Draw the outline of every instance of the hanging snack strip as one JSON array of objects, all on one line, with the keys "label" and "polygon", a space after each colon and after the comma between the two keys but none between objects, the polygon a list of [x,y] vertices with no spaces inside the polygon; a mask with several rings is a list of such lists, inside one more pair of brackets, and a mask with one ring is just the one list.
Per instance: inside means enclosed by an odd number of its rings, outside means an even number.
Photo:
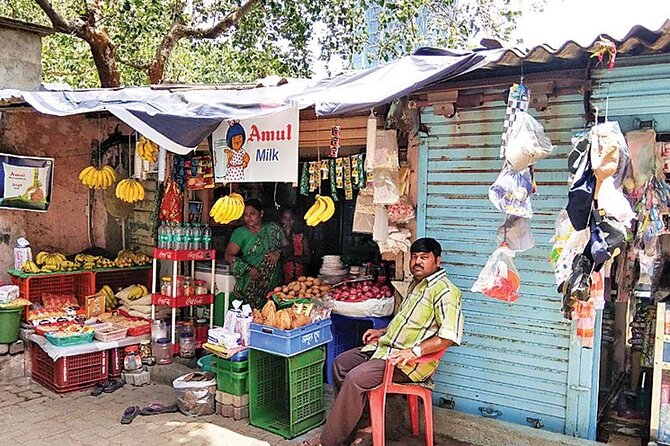
[{"label": "hanging snack strip", "polygon": [[320,171],[321,180],[325,180],[329,179],[329,160],[323,160],[321,161],[320,162]]},{"label": "hanging snack strip", "polygon": [[344,174],[343,159],[341,158],[336,158],[335,161],[335,177],[336,187],[340,189],[344,187]]},{"label": "hanging snack strip", "polygon": [[331,136],[329,150],[329,158],[337,158],[341,144],[340,142],[341,138],[341,126],[331,126]]},{"label": "hanging snack strip", "polygon": [[499,156],[501,159],[505,157],[505,153],[508,141],[512,131],[512,127],[518,111],[527,111],[529,102],[530,90],[522,84],[518,84],[514,83],[510,88],[504,122],[503,125],[503,132],[501,138],[500,154]]},{"label": "hanging snack strip", "polygon": [[308,163],[303,163],[301,176],[300,181],[300,194],[305,196],[309,195],[308,188],[309,190],[309,167]]},{"label": "hanging snack strip", "polygon": [[334,201],[338,201],[337,193],[336,180],[335,182],[336,177],[335,160],[328,160],[329,173],[331,192],[331,197],[332,197]]},{"label": "hanging snack strip", "polygon": [[353,200],[353,187],[351,169],[351,161],[349,157],[343,158],[344,170],[344,177],[345,199],[348,200]]}]

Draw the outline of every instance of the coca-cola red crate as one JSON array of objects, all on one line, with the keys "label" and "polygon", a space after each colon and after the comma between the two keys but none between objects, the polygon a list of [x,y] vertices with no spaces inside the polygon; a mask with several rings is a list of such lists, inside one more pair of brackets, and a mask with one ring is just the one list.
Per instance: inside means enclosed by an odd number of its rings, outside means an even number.
[{"label": "coca-cola red crate", "polygon": [[32,377],[35,381],[57,393],[62,393],[93,387],[96,383],[105,381],[108,377],[108,353],[105,351],[88,353],[60,358],[55,361],[44,352],[39,345],[34,344],[31,349],[32,363]]},{"label": "coca-cola red crate", "polygon": [[95,287],[96,293],[105,285],[109,286],[115,293],[120,288],[125,288],[131,285],[138,284],[146,286],[149,289],[151,289],[151,265],[124,268],[114,268],[102,270],[97,270],[93,273],[95,281]]},{"label": "coca-cola red crate", "polygon": [[109,354],[108,362],[109,366],[109,376],[115,378],[120,377],[122,372],[123,366],[124,350],[121,346],[120,348],[115,348],[108,350]]},{"label": "coca-cola red crate", "polygon": [[[83,272],[65,273],[57,273],[30,275],[23,274],[11,276],[11,283],[19,287],[20,297],[28,300],[34,303],[41,303],[43,294],[71,294],[76,297],[80,305],[84,305],[84,297],[95,293],[95,281],[93,273],[89,271],[81,271]],[[24,312],[24,319],[27,315],[28,306]]]}]

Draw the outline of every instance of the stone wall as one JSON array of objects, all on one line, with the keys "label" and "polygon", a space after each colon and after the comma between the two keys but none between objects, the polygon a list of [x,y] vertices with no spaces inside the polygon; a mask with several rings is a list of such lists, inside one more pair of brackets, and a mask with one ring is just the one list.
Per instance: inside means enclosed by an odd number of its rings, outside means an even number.
[{"label": "stone wall", "polygon": [[13,266],[13,247],[18,237],[24,236],[30,241],[34,255],[41,250],[56,250],[66,254],[76,253],[92,245],[117,250],[121,240],[107,240],[106,233],[107,226],[120,224],[108,216],[103,203],[103,192],[99,190],[92,193],[93,204],[91,240],[89,244],[87,225],[87,204],[89,197],[89,189],[83,186],[78,179],[79,172],[90,163],[92,140],[103,140],[120,123],[114,118],[92,119],[81,115],[66,117],[47,116],[28,109],[9,112],[3,112],[0,121],[0,152],[20,155],[53,157],[55,161],[52,201],[47,212],[43,213],[0,209],[0,281],[7,281],[6,269]]},{"label": "stone wall", "polygon": [[41,40],[39,35],[35,33],[11,28],[0,28],[0,63],[0,88],[13,88],[25,90],[35,90],[40,87],[41,79]]}]

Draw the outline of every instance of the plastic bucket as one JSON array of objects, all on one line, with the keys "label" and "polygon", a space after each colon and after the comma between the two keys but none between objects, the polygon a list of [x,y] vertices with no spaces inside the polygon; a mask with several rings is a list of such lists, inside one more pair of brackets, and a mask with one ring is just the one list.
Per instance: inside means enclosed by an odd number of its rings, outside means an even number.
[{"label": "plastic bucket", "polygon": [[197,360],[197,364],[200,369],[206,372],[211,372],[211,366],[213,359],[213,355],[209,354],[211,355],[208,355],[204,356]]},{"label": "plastic bucket", "polygon": [[23,307],[11,309],[0,309],[0,344],[9,344],[17,341],[19,337],[21,316],[23,311]]}]

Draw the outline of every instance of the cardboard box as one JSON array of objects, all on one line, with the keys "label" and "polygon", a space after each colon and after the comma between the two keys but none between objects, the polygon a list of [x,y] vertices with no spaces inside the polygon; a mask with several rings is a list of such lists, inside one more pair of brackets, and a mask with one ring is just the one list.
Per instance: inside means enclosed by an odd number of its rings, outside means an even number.
[{"label": "cardboard box", "polygon": [[84,306],[87,319],[88,318],[102,314],[105,310],[105,298],[103,294],[95,294],[97,295],[86,296]]}]

